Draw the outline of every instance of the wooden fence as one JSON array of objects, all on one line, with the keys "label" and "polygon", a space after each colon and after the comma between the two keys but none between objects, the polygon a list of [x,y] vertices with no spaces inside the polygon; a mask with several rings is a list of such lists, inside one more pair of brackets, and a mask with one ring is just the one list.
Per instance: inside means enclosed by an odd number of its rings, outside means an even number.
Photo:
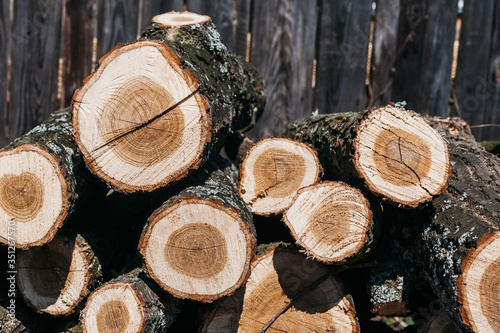
[{"label": "wooden fence", "polygon": [[[266,111],[251,134],[253,138],[278,134],[289,121],[310,115],[316,109],[323,113],[357,110],[391,101],[407,101],[407,107],[421,113],[443,116],[460,115],[471,124],[478,139],[500,139],[500,0],[464,1],[463,14],[457,14],[457,0],[379,0],[375,10],[371,0],[89,0],[0,0],[0,147],[24,133],[45,119],[50,112],[69,105],[74,91],[95,66],[96,61],[117,44],[134,40],[147,25],[153,15],[172,10],[187,10],[211,16],[229,48],[249,58],[265,79],[268,96]],[[457,16],[461,16],[461,26],[457,24]],[[454,58],[454,48],[459,55]]]}]

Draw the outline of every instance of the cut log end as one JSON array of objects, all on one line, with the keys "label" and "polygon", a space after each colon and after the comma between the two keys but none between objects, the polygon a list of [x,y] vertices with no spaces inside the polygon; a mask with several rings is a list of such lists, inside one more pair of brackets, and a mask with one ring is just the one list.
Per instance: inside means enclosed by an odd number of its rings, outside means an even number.
[{"label": "cut log end", "polygon": [[119,283],[110,283],[103,286],[98,289],[90,296],[85,308],[82,312],[81,316],[83,332],[109,333],[128,332],[141,332],[145,324],[145,316],[142,302],[142,298],[134,288],[129,284],[123,282]]},{"label": "cut log end", "polygon": [[63,223],[66,217],[69,197],[68,184],[65,179],[63,171],[60,169],[58,160],[46,150],[25,143],[11,150],[4,150],[0,151],[0,210],[0,242],[13,246],[15,240],[15,246],[23,249],[43,244],[51,240],[58,229]]},{"label": "cut log end", "polygon": [[[291,300],[307,287],[328,273],[328,267],[307,258],[299,252],[279,247],[256,259],[252,265],[252,273],[244,289],[240,289],[236,294],[219,302],[212,313],[207,318],[202,332],[224,332],[228,331],[249,332],[257,332]],[[290,309],[279,316],[269,328],[268,332],[299,332],[303,331],[328,332],[332,331],[345,332],[359,332],[359,325],[355,317],[355,311],[350,298],[345,296],[342,284],[333,277],[329,277],[294,303]]]},{"label": "cut log end", "polygon": [[251,209],[253,213],[261,215],[279,214],[289,207],[295,195],[300,188],[310,185],[318,181],[321,168],[316,151],[308,145],[295,140],[280,138],[264,138],[250,148],[240,167],[240,181],[238,187],[239,192],[243,199]]},{"label": "cut log end", "polygon": [[223,296],[231,294],[247,280],[249,273],[250,261],[253,255],[255,241],[249,230],[248,226],[234,209],[228,209],[215,200],[203,200],[196,198],[183,197],[183,199],[165,209],[158,210],[150,219],[149,227],[143,235],[139,246],[149,273],[162,288],[179,298],[186,298],[206,302],[210,302]]},{"label": "cut log end", "polygon": [[121,192],[151,191],[179,178],[200,163],[203,150],[210,137],[210,126],[206,112],[208,105],[204,98],[197,93],[197,84],[191,73],[180,68],[180,61],[176,54],[165,44],[148,41],[140,41],[124,46],[118,46],[102,59],[98,70],[86,80],[85,84],[75,95],[73,102],[73,121],[75,137],[87,163],[92,171]]},{"label": "cut log end", "polygon": [[390,202],[407,207],[415,207],[419,204],[430,200],[433,196],[441,193],[446,187],[448,178],[451,172],[448,148],[442,137],[414,112],[409,112],[397,107],[388,106],[373,110],[364,121],[358,127],[358,134],[354,142],[356,151],[355,166],[357,171],[365,181],[369,190],[378,195],[387,198]]},{"label": "cut log end", "polygon": [[73,240],[61,237],[55,237],[52,241],[40,247],[35,247],[19,253],[17,265],[19,291],[28,304],[37,312],[50,314],[56,316],[71,314],[80,302],[88,293],[93,276],[93,270],[97,270],[97,263],[88,255],[86,243],[82,239]]},{"label": "cut log end", "polygon": [[309,255],[322,262],[331,263],[342,263],[359,255],[362,250],[372,238],[368,236],[372,229],[372,215],[368,201],[359,190],[345,184],[329,181],[319,184],[315,184],[299,190],[290,207],[283,215],[283,220],[291,230],[292,235],[300,246],[304,248]]},{"label": "cut log end", "polygon": [[152,22],[157,24],[161,27],[173,27],[190,25],[199,24],[204,24],[211,21],[211,17],[204,15],[200,15],[195,13],[187,12],[176,12],[172,11],[164,14],[153,16]]},{"label": "cut log end", "polygon": [[462,305],[461,313],[464,323],[470,327],[474,332],[500,332],[500,298],[500,231],[483,236],[479,241],[476,249],[467,255],[462,264],[462,275],[457,282],[459,301]]}]

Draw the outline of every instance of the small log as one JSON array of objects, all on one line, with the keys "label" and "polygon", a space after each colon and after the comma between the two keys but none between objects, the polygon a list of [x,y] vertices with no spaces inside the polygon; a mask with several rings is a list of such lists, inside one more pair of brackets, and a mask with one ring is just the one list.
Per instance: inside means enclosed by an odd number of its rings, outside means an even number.
[{"label": "small log", "polygon": [[180,302],[169,295],[161,298],[154,292],[151,283],[140,269],[135,269],[130,272],[115,279],[101,286],[90,295],[86,304],[80,315],[82,333],[129,332],[166,332],[175,319],[180,309]]},{"label": "small log", "polygon": [[289,208],[284,212],[282,220],[289,228],[297,244],[304,248],[307,254],[321,262],[338,264],[352,262],[361,258],[371,249],[373,238],[373,216],[369,202],[360,191],[346,184],[330,181],[326,181],[320,184],[316,184],[300,189]]},{"label": "small log", "polygon": [[25,135],[17,139],[0,151],[0,243],[24,249],[34,246],[39,246],[51,240],[56,232],[76,208],[75,203],[79,197],[84,196],[85,184],[91,174],[84,167],[83,159],[72,138],[71,113],[68,108],[55,112],[44,122]]},{"label": "small log", "polygon": [[75,93],[72,105],[75,138],[90,169],[117,190],[126,193],[138,191],[153,191],[181,178],[204,163],[210,152],[221,148],[226,138],[234,132],[246,129],[263,109],[265,101],[262,81],[255,68],[236,55],[227,50],[209,17],[186,12],[180,13],[173,12],[156,17],[138,41],[124,45],[119,45],[102,58],[98,70],[86,79],[84,86]]},{"label": "small log", "polygon": [[83,236],[79,235],[75,238],[69,238],[57,236],[50,242],[39,247],[35,247],[18,253],[17,264],[17,281],[20,294],[28,305],[38,313],[46,313],[55,316],[70,315],[85,297],[102,282],[101,264]]},{"label": "small log", "polygon": [[415,207],[445,190],[450,171],[448,150],[444,141],[437,132],[433,129],[417,114],[391,105],[363,112],[355,113],[353,112],[315,116],[292,123],[284,132],[284,136],[311,144],[318,152],[321,163],[330,178],[350,182],[359,182],[371,192],[392,204],[405,207]]},{"label": "small log", "polygon": [[410,214],[399,211],[393,214],[399,218],[394,220],[393,231],[394,237],[398,239],[402,262],[419,263],[435,293],[460,332],[500,332],[500,300],[498,293],[500,279],[500,159],[489,153],[474,139],[467,124],[462,119],[444,119],[436,118],[431,120],[430,124],[441,133],[448,143],[450,151],[450,160],[453,167],[447,190],[431,201],[424,210]]},{"label": "small log", "polygon": [[[244,288],[239,289],[235,294],[218,302],[210,313],[206,317],[201,332],[259,332],[281,309],[301,292],[329,272],[329,267],[307,258],[298,251],[287,248],[273,246],[266,253],[255,259],[252,263],[252,272],[250,278]],[[331,276],[298,300],[285,312],[280,315],[269,328],[268,332],[359,332],[360,330],[351,298],[345,294],[343,286],[335,277]]]},{"label": "small log", "polygon": [[240,166],[240,180],[238,186],[238,190],[244,201],[251,209],[254,214],[262,215],[279,214],[289,207],[295,195],[300,188],[316,183],[322,170],[315,150],[310,146],[299,141],[282,138],[265,138],[250,147]]},{"label": "small log", "polygon": [[215,155],[199,172],[201,185],[189,187],[167,201],[151,215],[141,237],[139,248],[150,276],[166,291],[179,298],[210,302],[223,296],[229,295],[246,282],[249,274],[250,261],[254,254],[256,238],[250,211],[236,191],[237,169],[224,162],[221,158]]}]

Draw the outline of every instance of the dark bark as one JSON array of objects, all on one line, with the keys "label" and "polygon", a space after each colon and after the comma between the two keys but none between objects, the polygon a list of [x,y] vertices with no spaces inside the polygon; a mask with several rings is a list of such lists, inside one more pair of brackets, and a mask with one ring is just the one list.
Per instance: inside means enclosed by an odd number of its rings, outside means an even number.
[{"label": "dark bark", "polygon": [[228,136],[237,131],[245,131],[251,128],[264,109],[265,101],[265,95],[263,82],[257,70],[238,55],[228,50],[222,42],[214,24],[210,21],[201,24],[173,27],[163,27],[153,22],[144,32],[140,39],[158,41],[167,44],[180,58],[181,67],[191,71],[196,81],[199,85],[199,92],[206,100],[210,107],[208,111],[212,125],[212,137],[209,150],[215,148],[220,149]]},{"label": "dark bark", "polygon": [[[447,140],[450,151],[450,160],[453,167],[447,190],[433,200],[421,211],[407,212],[392,212],[393,216],[392,234],[400,256],[408,265],[417,265],[422,268],[429,283],[460,332],[472,332],[475,319],[464,314],[469,304],[464,296],[466,285],[464,279],[471,262],[475,259],[473,251],[489,241],[500,228],[500,160],[483,149],[474,139],[467,124],[459,119],[444,120],[436,118],[431,120],[431,125],[439,131]],[[497,297],[485,295],[486,299],[492,302],[491,297]],[[494,317],[487,320],[495,322]]]},{"label": "dark bark", "polygon": [[[51,240],[56,232],[63,224],[76,210],[86,196],[88,196],[92,176],[86,168],[81,154],[72,137],[72,117],[69,107],[52,113],[48,119],[23,136],[18,138],[0,151],[0,157],[3,154],[16,154],[34,147],[46,152],[56,160],[63,179],[58,180],[65,184],[65,193],[62,193],[62,199],[63,203],[62,208],[50,231],[46,235],[42,235],[38,241],[27,244],[17,244],[17,246],[24,249],[33,246],[41,245]],[[4,242],[7,240],[0,236],[0,241]],[[12,151],[16,148],[16,152]]]}]

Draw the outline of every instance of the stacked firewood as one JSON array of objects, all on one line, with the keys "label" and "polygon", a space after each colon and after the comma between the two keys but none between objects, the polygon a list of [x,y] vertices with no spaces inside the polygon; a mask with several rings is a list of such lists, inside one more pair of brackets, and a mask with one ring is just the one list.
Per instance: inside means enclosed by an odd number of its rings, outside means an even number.
[{"label": "stacked firewood", "polygon": [[[13,268],[20,299],[1,294],[0,331],[5,332],[168,332],[188,301],[204,304],[191,319],[201,332],[328,332],[360,332],[356,303],[338,273],[351,269],[364,275],[372,314],[399,315],[407,310],[408,292],[422,272],[459,332],[500,331],[499,298],[495,291],[500,283],[500,160],[483,149],[473,138],[467,125],[458,119],[427,119],[395,103],[366,111],[317,115],[290,124],[281,137],[266,138],[254,143],[241,134],[251,128],[265,107],[264,85],[255,68],[225,48],[209,17],[186,12],[158,15],[138,40],[113,48],[75,94],[70,108],[54,112],[49,119],[0,151],[0,240],[6,251],[17,247]],[[265,224],[282,224],[288,232],[281,240],[278,234],[263,237],[296,243],[263,244],[259,236],[274,229]],[[16,303],[14,314],[8,306]]]}]

